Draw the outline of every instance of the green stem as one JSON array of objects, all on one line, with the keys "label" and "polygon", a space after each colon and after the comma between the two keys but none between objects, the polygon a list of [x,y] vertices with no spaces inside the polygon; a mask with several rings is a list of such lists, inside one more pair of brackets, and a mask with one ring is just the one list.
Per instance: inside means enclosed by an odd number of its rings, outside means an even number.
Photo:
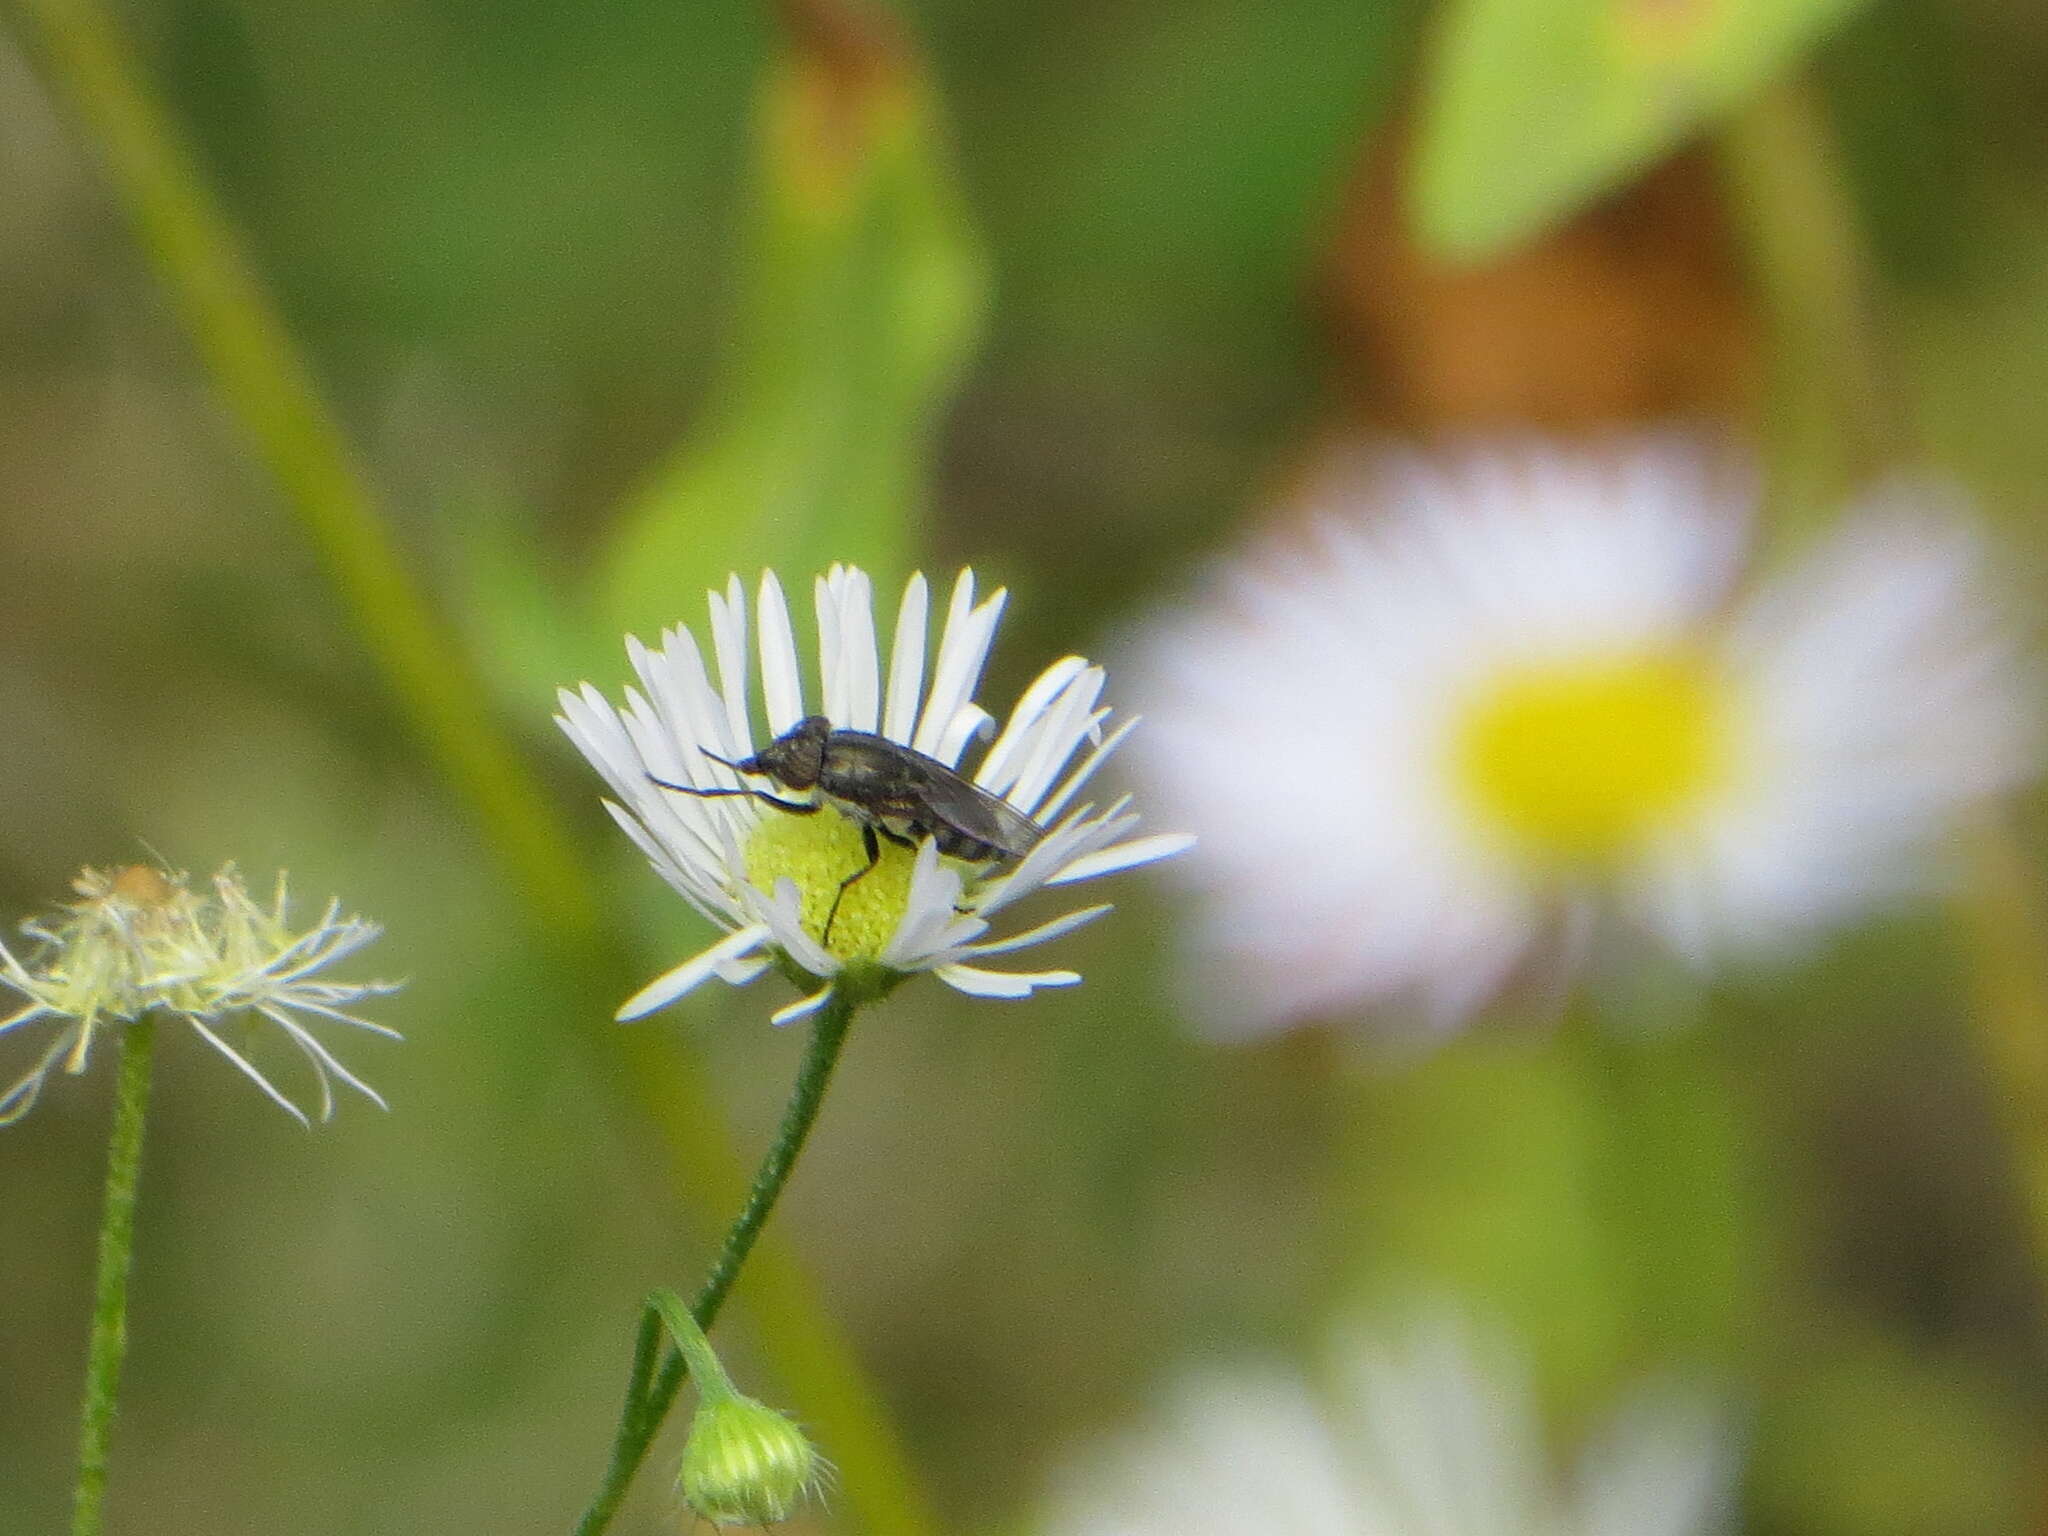
[{"label": "green stem", "polygon": [[1819,508],[1836,505],[1844,492],[1913,448],[1912,426],[1885,343],[1868,249],[1825,104],[1810,85],[1794,81],[1769,88],[1728,120],[1720,135],[1719,152],[1740,243],[1769,324],[1775,388],[1766,426],[1773,437],[1773,481],[1781,522],[1793,534],[1812,532]]},{"label": "green stem", "polygon": [[127,1341],[127,1291],[133,1251],[134,1221],[153,1055],[154,1021],[146,1016],[123,1028],[115,1112],[111,1128],[103,1213],[99,1236],[95,1300],[80,1431],[78,1472],[74,1496],[72,1536],[97,1536],[101,1529],[109,1447]]},{"label": "green stem", "polygon": [[434,612],[397,548],[388,518],[240,240],[160,104],[152,98],[119,30],[93,0],[15,0],[55,84],[86,126],[223,400],[281,486],[366,645],[415,731],[482,822],[544,929],[581,939],[602,929],[596,883],[537,784],[487,713],[488,692]]},{"label": "green stem", "polygon": [[682,1357],[687,1375],[696,1382],[700,1399],[731,1398],[739,1395],[728,1374],[712,1349],[708,1337],[674,1291],[660,1288],[648,1298],[647,1307],[657,1314],[665,1325],[675,1348]]},{"label": "green stem", "polygon": [[[852,1002],[836,994],[816,1016],[813,1033],[775,1139],[758,1170],[744,1206],[728,1230],[718,1257],[689,1307],[690,1315],[702,1330],[712,1326],[792,1172],[818,1114],[855,1010]],[[576,1536],[597,1536],[608,1527],[656,1432],[665,1418],[688,1372],[681,1351],[670,1347],[650,1387],[646,1385],[649,1339],[657,1338],[663,1325],[659,1307],[652,1302],[643,1310],[632,1377],[604,1482],[576,1528]]]}]

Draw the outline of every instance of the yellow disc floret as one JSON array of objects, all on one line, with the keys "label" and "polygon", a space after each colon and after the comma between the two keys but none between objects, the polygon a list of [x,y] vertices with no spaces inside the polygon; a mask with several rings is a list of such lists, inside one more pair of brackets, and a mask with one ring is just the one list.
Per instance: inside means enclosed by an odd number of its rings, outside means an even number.
[{"label": "yellow disc floret", "polygon": [[[765,812],[744,845],[747,881],[762,891],[773,892],[781,879],[791,879],[800,893],[802,926],[814,938],[822,938],[824,923],[843,882],[868,863],[860,825],[829,807],[807,816],[771,810]],[[845,963],[877,961],[894,935],[907,908],[914,852],[883,838],[878,865],[846,889],[833,921],[828,950]]]},{"label": "yellow disc floret", "polygon": [[1452,737],[1455,779],[1482,821],[1524,857],[1553,868],[1610,864],[1639,850],[1646,839],[1686,821],[1726,782],[1731,754],[1729,701],[1725,681],[1701,658],[1673,651],[1608,655],[1508,669],[1473,695]]}]

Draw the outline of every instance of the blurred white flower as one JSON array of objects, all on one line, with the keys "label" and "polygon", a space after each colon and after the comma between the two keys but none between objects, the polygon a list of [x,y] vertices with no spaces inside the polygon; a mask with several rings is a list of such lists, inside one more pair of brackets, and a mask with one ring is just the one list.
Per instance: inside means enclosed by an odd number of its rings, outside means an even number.
[{"label": "blurred white flower", "polygon": [[333,1114],[332,1080],[338,1079],[383,1106],[378,1094],[339,1062],[300,1016],[339,1022],[396,1040],[398,1032],[342,1011],[347,1004],[396,989],[390,982],[345,983],[320,979],[320,973],[378,936],[379,928],[330,904],[314,927],[295,934],[288,924],[286,878],[280,873],[269,909],[254,902],[231,864],[214,876],[206,893],[189,890],[184,874],[134,864],[117,870],[84,869],[72,885],[80,900],[22,928],[38,945],[24,960],[0,944],[0,982],[28,999],[23,1007],[0,1023],[0,1034],[49,1019],[63,1022],[31,1069],[0,1095],[0,1125],[17,1119],[32,1107],[50,1071],[61,1061],[67,1073],[82,1072],[101,1027],[124,1024],[151,1013],[182,1019],[287,1112],[305,1124],[307,1117],[222,1033],[233,1019],[259,1017],[278,1027],[307,1060],[317,1081],[322,1120]]},{"label": "blurred white flower", "polygon": [[1602,453],[1526,449],[1346,468],[1311,498],[1312,530],[1224,573],[1212,597],[1153,628],[1141,672],[1152,719],[1138,769],[1167,813],[1202,836],[1201,854],[1182,868],[1208,897],[1199,949],[1210,967],[1203,1011],[1217,1033],[1248,1034],[1382,1000],[1416,1005],[1437,1025],[1459,1021],[1520,970],[1577,957],[1608,916],[1655,937],[1690,965],[1784,948],[1911,884],[1958,806],[2012,785],[2032,770],[2033,737],[2013,649],[1979,588],[1983,555],[1950,497],[1898,484],[1870,497],[1785,569],[1742,588],[1753,490],[1673,441]]},{"label": "blurred white flower", "polygon": [[[643,989],[618,1011],[623,1020],[664,1008],[712,975],[739,986],[775,966],[807,993],[772,1016],[780,1024],[815,1012],[842,986],[868,997],[921,970],[968,994],[1009,999],[1080,980],[1072,971],[996,972],[976,963],[1068,933],[1110,908],[1084,907],[1023,932],[988,940],[989,918],[1044,886],[1063,886],[1168,857],[1191,840],[1166,834],[1125,840],[1138,821],[1125,796],[1102,808],[1074,800],[1136,721],[1104,734],[1103,670],[1071,656],[1056,662],[1027,688],[970,780],[1044,829],[1023,858],[994,864],[943,857],[929,838],[915,852],[884,841],[879,863],[853,885],[844,882],[868,863],[859,825],[843,814],[792,815],[744,795],[704,798],[661,787],[657,781],[728,792],[743,785],[727,765],[751,757],[760,741],[750,703],[748,617],[738,577],[709,599],[715,687],[689,628],[670,628],[657,652],[630,638],[627,651],[640,682],[619,710],[591,685],[561,692],[558,722],[616,795],[606,806],[664,879],[727,935]],[[999,590],[977,606],[972,572],[960,573],[926,686],[928,589],[922,574],[911,577],[900,606],[884,687],[868,576],[837,565],[814,587],[820,644],[821,712],[837,728],[876,733],[954,768],[992,719],[972,700],[1007,594]],[[807,716],[797,648],[782,587],[771,571],[760,583],[757,622],[766,734],[780,737]]]},{"label": "blurred white flower", "polygon": [[1527,1384],[1503,1353],[1483,1353],[1457,1323],[1442,1316],[1391,1336],[1359,1326],[1335,1340],[1322,1392],[1276,1365],[1218,1369],[1184,1379],[1172,1392],[1159,1419],[1056,1473],[1038,1529],[1042,1536],[1494,1536],[1706,1536],[1725,1527],[1733,1460],[1725,1431],[1708,1400],[1669,1386],[1642,1392],[1615,1415],[1578,1458],[1569,1477],[1554,1476]]}]

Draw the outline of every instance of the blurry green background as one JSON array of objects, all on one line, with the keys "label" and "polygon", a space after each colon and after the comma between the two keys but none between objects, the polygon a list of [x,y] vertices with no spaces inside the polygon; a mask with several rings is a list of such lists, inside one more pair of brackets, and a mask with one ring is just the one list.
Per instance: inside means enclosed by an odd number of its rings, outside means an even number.
[{"label": "blurry green background", "polygon": [[[76,18],[65,0],[14,0],[0,58],[0,913],[46,908],[82,862],[289,868],[308,906],[335,892],[389,929],[361,969],[410,981],[375,1013],[409,1038],[338,1046],[390,1098],[307,1135],[187,1038],[165,1051],[150,1139],[110,1529],[155,1533],[564,1532],[601,1469],[639,1297],[702,1271],[710,1241],[648,1111],[651,1061],[694,1056],[742,1156],[764,1144],[801,1043],[766,1027],[767,989],[692,998],[622,1057],[608,1009],[704,935],[601,818],[591,776],[548,724],[556,683],[621,680],[620,632],[702,618],[702,587],[729,569],[861,557],[884,574],[970,562],[1015,594],[984,700],[1000,707],[1053,654],[1109,655],[1332,432],[1611,427],[1654,412],[1749,423],[1799,484],[1828,484],[1865,459],[1829,390],[1830,301],[1864,313],[1909,443],[1978,491],[2026,592],[2041,593],[2048,440],[2048,18],[2023,0],[1787,5],[1814,28],[1750,59],[1756,6],[1548,3],[1540,9],[1730,29],[1688,116],[1557,157],[1556,192],[1511,229],[1487,175],[1542,188],[1545,148],[1430,117],[1432,102],[1583,98],[1548,62],[1458,86],[1455,38],[1499,6],[1167,0],[998,7],[929,0],[895,14],[647,0],[128,3],[114,18],[231,218],[494,712],[597,867],[607,944],[549,929],[399,712],[276,479],[216,389],[128,220],[48,43]],[[1433,1276],[1522,1327],[1567,1432],[1645,1368],[1701,1363],[1744,1405],[1747,1529],[1852,1536],[2048,1530],[2042,1267],[2011,1132],[2041,1129],[1982,1042],[2044,1039],[2031,807],[1958,877],[1966,897],[1866,925],[1792,975],[1688,1004],[1690,1029],[1621,1040],[1583,1020],[1482,1031],[1432,1061],[1376,1066],[1330,1036],[1230,1051],[1194,1045],[1175,1023],[1171,900],[1161,881],[1126,881],[1120,917],[1061,942],[1087,984],[1013,1008],[914,986],[861,1021],[809,1157],[777,1219],[882,1395],[944,1531],[1022,1531],[1047,1465],[1137,1409],[1179,1360],[1237,1346],[1305,1347],[1356,1294]],[[65,1510],[110,1081],[100,1069],[0,1136],[0,1533],[55,1531]],[[1757,189],[1760,89],[1793,95],[1860,243],[1848,268],[1769,267],[1772,238],[1807,222]],[[1584,355],[1458,385],[1473,329],[1505,358],[1561,315],[1633,313],[1645,303],[1687,366],[1588,334]],[[760,1365],[742,1285],[724,1345],[744,1386],[805,1415],[803,1392]],[[672,1528],[677,1417],[618,1529]],[[1630,185],[1703,115],[1705,148]],[[1413,199],[1380,186],[1413,156],[1429,170]],[[1557,224],[1590,191],[1613,194],[1590,226]],[[809,1528],[866,1529],[847,1495]]]}]

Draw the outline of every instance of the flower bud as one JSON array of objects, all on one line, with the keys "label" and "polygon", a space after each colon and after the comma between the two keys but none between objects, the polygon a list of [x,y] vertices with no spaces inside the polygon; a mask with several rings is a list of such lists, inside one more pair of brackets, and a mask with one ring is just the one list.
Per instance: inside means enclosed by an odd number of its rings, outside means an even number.
[{"label": "flower bud", "polygon": [[736,1393],[708,1395],[696,1412],[682,1459],[678,1487],[694,1512],[715,1525],[767,1525],[784,1520],[816,1482],[820,1460],[807,1439],[788,1418],[754,1399]]}]

